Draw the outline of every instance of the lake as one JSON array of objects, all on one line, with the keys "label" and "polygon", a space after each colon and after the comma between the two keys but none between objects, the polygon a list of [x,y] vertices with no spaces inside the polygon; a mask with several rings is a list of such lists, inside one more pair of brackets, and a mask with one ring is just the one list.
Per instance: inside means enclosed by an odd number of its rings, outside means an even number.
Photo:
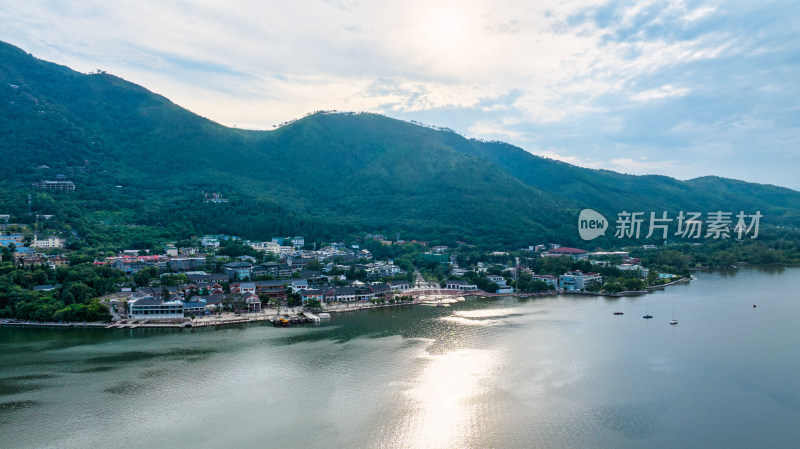
[{"label": "lake", "polygon": [[[694,281],[645,296],[624,298],[569,296],[526,298],[475,299],[445,307],[409,306],[341,314],[320,325],[285,329],[262,324],[236,328],[111,330],[0,328],[0,448],[116,447],[183,448],[248,447],[351,448],[553,448],[797,447],[800,442],[800,268],[746,269],[722,273],[698,273]],[[646,310],[655,318],[641,319]],[[679,325],[668,325],[674,314]]]}]

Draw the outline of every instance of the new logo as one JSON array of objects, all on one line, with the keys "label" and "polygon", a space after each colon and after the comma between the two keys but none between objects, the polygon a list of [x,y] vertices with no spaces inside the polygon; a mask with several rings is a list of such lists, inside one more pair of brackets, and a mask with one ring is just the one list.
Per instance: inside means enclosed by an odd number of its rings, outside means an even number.
[{"label": "new logo", "polygon": [[601,235],[604,235],[608,227],[608,221],[599,213],[590,209],[583,209],[579,215],[578,226],[580,237],[584,240],[591,240]]}]

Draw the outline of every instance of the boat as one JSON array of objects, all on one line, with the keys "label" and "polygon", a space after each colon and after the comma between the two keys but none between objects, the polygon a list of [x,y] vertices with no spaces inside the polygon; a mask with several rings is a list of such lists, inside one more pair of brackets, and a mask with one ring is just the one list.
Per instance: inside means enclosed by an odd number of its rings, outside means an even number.
[{"label": "boat", "polygon": [[675,308],[673,305],[673,316],[669,324],[672,325],[677,325],[678,323],[678,322],[674,317]]},{"label": "boat", "polygon": [[646,312],[643,316],[644,319],[650,319],[654,317],[648,313],[649,307],[649,302],[646,307]]},{"label": "boat", "polygon": [[330,313],[326,313],[325,312],[317,314],[317,317],[320,319],[330,319],[331,317]]},{"label": "boat", "polygon": [[624,313],[619,311],[619,303],[617,303],[617,310],[612,314],[617,315],[623,315]]}]

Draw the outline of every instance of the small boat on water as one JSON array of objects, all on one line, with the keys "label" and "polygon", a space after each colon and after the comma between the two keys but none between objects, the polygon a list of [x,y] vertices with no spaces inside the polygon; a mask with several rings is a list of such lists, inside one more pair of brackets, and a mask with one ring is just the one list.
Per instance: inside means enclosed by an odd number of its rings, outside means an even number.
[{"label": "small boat on water", "polygon": [[671,325],[675,325],[679,323],[678,322],[676,319],[672,319],[669,324]]},{"label": "small boat on water", "polygon": [[673,315],[671,320],[669,324],[672,325],[677,325],[678,323],[674,316],[675,314],[675,308],[673,305]]},{"label": "small boat on water", "polygon": [[317,317],[321,319],[330,319],[331,317],[330,313],[326,313],[325,312],[317,314]]},{"label": "small boat on water", "polygon": [[649,302],[648,305],[646,307],[646,312],[643,316],[644,319],[650,319],[654,317],[648,313],[649,307]]},{"label": "small boat on water", "polygon": [[619,311],[619,305],[617,302],[617,310],[612,314],[617,315],[623,315],[624,313]]}]

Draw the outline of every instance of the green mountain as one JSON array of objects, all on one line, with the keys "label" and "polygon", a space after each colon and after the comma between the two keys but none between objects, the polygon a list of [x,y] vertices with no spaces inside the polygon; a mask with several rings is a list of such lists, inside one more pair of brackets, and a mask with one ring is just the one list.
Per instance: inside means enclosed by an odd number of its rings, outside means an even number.
[{"label": "green mountain", "polygon": [[[223,232],[258,238],[299,233],[313,239],[328,239],[361,232],[381,232],[450,243],[459,240],[513,245],[546,241],[577,242],[576,215],[586,206],[612,216],[622,210],[760,211],[775,224],[800,225],[800,193],[791,190],[717,178],[704,178],[683,182],[663,176],[630,176],[602,170],[590,170],[538,157],[508,144],[467,139],[453,132],[425,127],[373,114],[316,113],[272,131],[250,131],[227,128],[194,114],[141,87],[105,73],[82,74],[65,67],[39,60],[11,45],[0,43],[0,144],[5,170],[0,183],[0,214],[11,214],[14,221],[35,221],[27,212],[26,195],[33,194],[33,213],[56,215],[52,224],[70,227],[91,243],[144,244],[140,241],[156,237],[181,238],[208,232]],[[62,175],[76,184],[76,193],[34,192],[30,183]],[[230,203],[204,202],[204,192],[220,192]]]}]

